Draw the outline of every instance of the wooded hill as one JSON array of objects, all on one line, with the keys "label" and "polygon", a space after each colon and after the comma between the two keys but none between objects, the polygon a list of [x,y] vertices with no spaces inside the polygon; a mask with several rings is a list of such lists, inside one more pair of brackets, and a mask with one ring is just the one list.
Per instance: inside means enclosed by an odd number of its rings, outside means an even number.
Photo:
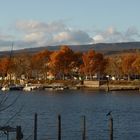
[{"label": "wooded hill", "polygon": [[[100,43],[96,44],[82,45],[68,45],[70,49],[72,49],[74,51],[78,51],[85,52],[91,49],[95,50],[95,51],[103,53],[105,55],[120,54],[120,53],[129,52],[135,52],[136,50],[139,51],[140,49],[140,42],[127,42],[125,43]],[[58,50],[60,49],[60,46],[42,46],[44,47],[40,46],[42,47],[30,48],[22,49],[13,51],[14,54],[23,53],[23,52],[26,53],[24,52],[31,53],[36,53],[44,50],[47,49],[51,51]],[[4,56],[10,54],[10,52],[11,50],[7,51],[0,51],[0,56]]]}]

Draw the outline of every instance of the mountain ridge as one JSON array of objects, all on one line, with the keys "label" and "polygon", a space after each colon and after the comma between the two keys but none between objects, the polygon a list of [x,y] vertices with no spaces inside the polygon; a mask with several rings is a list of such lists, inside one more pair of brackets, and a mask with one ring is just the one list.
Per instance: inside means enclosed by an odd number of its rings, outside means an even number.
[{"label": "mountain ridge", "polygon": [[[74,51],[78,51],[85,52],[89,50],[89,49],[93,49],[94,50],[102,53],[107,54],[115,53],[125,51],[140,50],[140,42],[123,42],[119,43],[99,43],[95,44],[79,45],[66,45]],[[54,46],[43,46],[31,48],[27,48],[16,50],[13,51],[14,54],[22,53],[26,52],[27,53],[36,53],[40,51],[42,51],[46,49],[51,50],[49,51],[59,50],[62,45],[58,45]],[[8,55],[11,51],[0,51],[0,56],[4,55]]]}]

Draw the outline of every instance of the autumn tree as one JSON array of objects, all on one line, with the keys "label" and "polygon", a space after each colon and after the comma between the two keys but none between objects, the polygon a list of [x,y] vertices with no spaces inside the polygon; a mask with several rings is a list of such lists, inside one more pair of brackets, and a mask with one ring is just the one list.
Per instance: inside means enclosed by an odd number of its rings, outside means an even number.
[{"label": "autumn tree", "polygon": [[38,77],[40,75],[42,75],[43,78],[47,79],[47,73],[49,69],[48,64],[50,60],[50,56],[51,52],[46,49],[47,50],[44,50],[40,52],[33,55],[31,61],[31,66],[34,71],[35,76]]},{"label": "autumn tree", "polygon": [[132,66],[135,72],[135,74],[139,75],[140,73],[140,54],[138,53],[136,58],[134,62],[133,61]]},{"label": "autumn tree", "polygon": [[[14,63],[12,59],[6,56],[6,57],[1,58],[0,61],[0,74],[2,78],[2,83],[0,84],[4,85],[7,84],[11,82],[11,78],[13,73]],[[7,78],[6,80],[4,79]]]},{"label": "autumn tree", "polygon": [[93,62],[94,64],[94,60],[93,59],[95,55],[95,51],[94,50],[90,50],[86,53],[83,53],[82,60],[83,58],[83,64],[82,69],[85,75],[88,76],[89,74],[90,78],[91,79],[94,72],[93,71],[94,67]]},{"label": "autumn tree", "polygon": [[2,77],[5,77],[7,73],[9,65],[9,58],[7,57],[3,57],[5,58],[1,58],[0,61],[0,72]]},{"label": "autumn tree", "polygon": [[107,65],[107,61],[104,57],[103,54],[95,52],[94,50],[90,50],[86,53],[83,53],[83,58],[82,56],[83,61],[83,65],[82,68],[86,76],[90,76],[90,79],[92,79],[92,76],[96,74],[98,74],[98,76],[102,75],[105,69],[106,63]]},{"label": "autumn tree", "polygon": [[123,56],[122,63],[122,69],[124,74],[128,76],[128,80],[130,80],[130,75],[135,74],[135,68],[133,64],[135,61],[137,57],[137,55],[132,53],[131,54],[127,54]]},{"label": "autumn tree", "polygon": [[106,71],[106,74],[117,77],[119,80],[122,75],[123,75],[122,66],[122,57],[120,56],[111,57],[113,56],[109,57],[108,58],[108,63],[107,63],[105,71]]},{"label": "autumn tree", "polygon": [[60,50],[56,51],[53,52],[50,57],[50,62],[49,66],[50,66],[52,72],[60,78],[62,79],[63,78],[64,80],[65,75],[69,74],[70,73],[72,68],[73,68],[75,64],[74,63],[75,58],[74,53],[68,46],[64,45],[65,46],[61,46]]},{"label": "autumn tree", "polygon": [[77,77],[78,79],[80,75],[81,78],[80,71],[80,67],[82,64],[83,63],[82,58],[82,52],[74,52],[73,57],[73,61],[71,63],[71,67],[70,65],[71,71],[71,76],[73,77]]},{"label": "autumn tree", "polygon": [[31,66],[31,55],[27,53],[23,53],[21,54],[15,55],[13,59],[14,63],[14,69],[13,67],[14,71],[14,72],[17,78],[21,78],[22,75],[24,75],[26,79],[30,79],[32,71]]}]

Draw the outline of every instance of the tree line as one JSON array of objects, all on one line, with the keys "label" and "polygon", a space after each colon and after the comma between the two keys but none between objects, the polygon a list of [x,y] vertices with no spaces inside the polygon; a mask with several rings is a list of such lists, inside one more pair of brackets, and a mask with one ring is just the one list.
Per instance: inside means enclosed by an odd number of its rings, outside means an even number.
[{"label": "tree line", "polygon": [[110,75],[115,76],[119,78],[123,76],[127,76],[129,80],[131,75],[139,75],[140,73],[140,54],[139,52],[135,53],[130,53],[117,56],[106,56],[102,53],[96,52],[97,51],[91,49],[86,52],[76,52],[71,49],[66,45],[62,45],[59,50],[54,51],[44,50],[37,53],[33,54],[28,53],[16,54],[11,57],[7,56],[0,58],[0,75],[3,79],[8,74],[13,75],[18,79],[19,77],[19,79],[23,76],[27,79],[31,79],[31,78],[47,80],[49,75],[53,75],[56,79],[65,79],[66,77],[70,79],[81,77],[82,78],[88,77],[90,79],[94,78],[92,77],[96,75],[98,76],[96,77],[102,77],[106,75]]}]

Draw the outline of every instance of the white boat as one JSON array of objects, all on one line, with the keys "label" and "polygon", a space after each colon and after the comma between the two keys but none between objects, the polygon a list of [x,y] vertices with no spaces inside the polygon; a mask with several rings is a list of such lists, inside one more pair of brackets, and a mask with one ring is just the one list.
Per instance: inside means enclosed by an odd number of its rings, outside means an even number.
[{"label": "white boat", "polygon": [[52,83],[54,84],[47,85],[45,88],[45,90],[56,91],[64,90],[64,85],[60,83]]},{"label": "white boat", "polygon": [[25,91],[32,91],[33,90],[38,89],[36,85],[28,84],[27,83],[23,89]]},{"label": "white boat", "polygon": [[64,90],[64,88],[62,87],[56,87],[53,89],[57,91],[60,90]]},{"label": "white boat", "polygon": [[0,89],[3,91],[8,91],[9,89],[9,87],[8,86],[4,86]]}]

